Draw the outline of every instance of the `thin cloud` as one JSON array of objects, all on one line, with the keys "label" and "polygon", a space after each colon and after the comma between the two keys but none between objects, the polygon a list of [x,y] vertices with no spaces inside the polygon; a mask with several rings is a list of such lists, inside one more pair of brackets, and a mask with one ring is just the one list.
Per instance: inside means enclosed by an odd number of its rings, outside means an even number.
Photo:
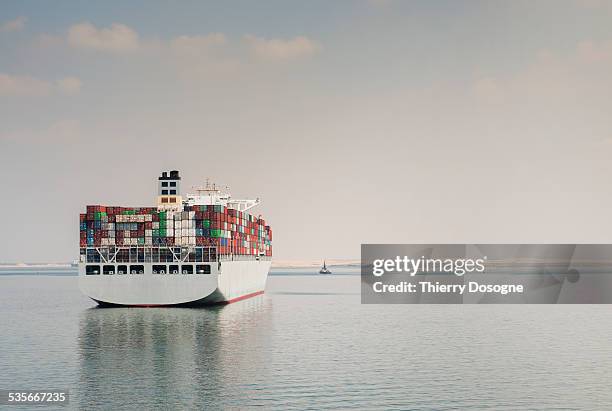
[{"label": "thin cloud", "polygon": [[242,65],[240,57],[236,55],[227,38],[223,33],[211,33],[206,35],[184,36],[180,36],[175,38],[168,43],[167,47],[161,49],[160,52],[169,54],[169,58],[173,61],[180,77],[190,80],[204,76],[222,76],[231,75],[237,72]]},{"label": "thin cloud", "polygon": [[81,80],[75,77],[67,77],[57,81],[56,84],[58,91],[66,95],[74,95],[79,93],[81,89],[82,84]]},{"label": "thin cloud", "polygon": [[99,28],[88,22],[83,22],[70,27],[67,35],[68,44],[76,48],[119,53],[129,52],[138,50],[141,46],[139,36],[137,32],[131,28],[125,25],[116,23],[107,28]]},{"label": "thin cloud", "polygon": [[612,60],[612,41],[604,42],[599,43],[591,41],[584,41],[579,44],[577,53],[579,58],[582,62],[589,63],[600,63]]},{"label": "thin cloud", "polygon": [[307,37],[301,36],[286,40],[282,39],[267,39],[247,34],[244,38],[250,49],[252,54],[260,58],[274,60],[288,60],[309,57],[315,54],[320,50],[320,46],[315,42]]},{"label": "thin cloud", "polygon": [[114,53],[128,53],[139,52],[159,57],[167,61],[175,60],[182,71],[193,71],[191,66],[196,66],[198,72],[219,71],[235,71],[237,67],[251,60],[250,56],[262,61],[286,61],[307,58],[316,54],[322,49],[319,44],[308,37],[300,36],[288,39],[275,38],[269,39],[246,34],[240,42],[231,42],[224,33],[212,33],[200,35],[183,35],[164,40],[141,38],[136,30],[124,24],[115,23],[107,27],[98,27],[87,21],[70,26],[65,36],[47,35],[39,36],[38,44],[44,47],[64,44],[75,49]]},{"label": "thin cloud", "polygon": [[41,34],[34,39],[34,45],[41,48],[49,48],[65,46],[66,44],[66,40],[63,36],[59,35],[47,34]]},{"label": "thin cloud", "polygon": [[474,92],[477,98],[483,102],[492,103],[500,103],[503,99],[503,91],[498,81],[494,78],[489,77],[485,77],[477,80],[474,85]]},{"label": "thin cloud", "polygon": [[170,46],[173,50],[182,55],[200,56],[208,53],[211,49],[227,44],[227,39],[225,35],[221,33],[212,33],[207,35],[189,36],[180,36],[171,41]]},{"label": "thin cloud", "polygon": [[13,20],[8,21],[1,24],[0,27],[0,32],[9,32],[18,31],[22,30],[25,26],[27,19],[26,17],[20,16]]},{"label": "thin cloud", "polygon": [[578,44],[571,52],[562,54],[542,51],[537,54],[531,63],[506,78],[482,77],[473,83],[473,91],[478,100],[484,103],[514,103],[518,105],[537,104],[548,109],[562,105],[575,103],[579,99],[584,99],[585,103],[594,104],[597,99],[607,100],[607,92],[612,86],[612,82],[608,74],[612,69],[612,42],[603,42],[585,41]]},{"label": "thin cloud", "polygon": [[12,75],[0,73],[0,96],[18,96],[37,97],[49,95],[52,89],[52,85],[47,81],[41,80],[33,77],[27,76]]},{"label": "thin cloud", "polygon": [[66,77],[53,82],[25,75],[11,75],[0,72],[0,96],[19,97],[43,97],[48,96],[56,92],[61,94],[70,95],[76,94],[80,91],[82,83],[77,77]]}]

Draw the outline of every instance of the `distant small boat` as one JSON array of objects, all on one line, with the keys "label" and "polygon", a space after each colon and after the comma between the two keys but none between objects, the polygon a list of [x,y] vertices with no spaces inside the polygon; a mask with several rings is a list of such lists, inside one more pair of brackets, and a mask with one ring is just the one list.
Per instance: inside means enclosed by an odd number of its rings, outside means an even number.
[{"label": "distant small boat", "polygon": [[326,263],[324,260],[324,263],[322,267],[319,272],[319,274],[331,274],[331,271],[326,267]]}]

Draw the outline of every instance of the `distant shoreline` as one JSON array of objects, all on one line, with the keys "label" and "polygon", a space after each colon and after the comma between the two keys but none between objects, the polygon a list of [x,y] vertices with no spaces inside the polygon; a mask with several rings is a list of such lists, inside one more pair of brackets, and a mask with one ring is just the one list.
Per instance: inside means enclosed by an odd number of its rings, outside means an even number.
[{"label": "distant shoreline", "polygon": [[[323,263],[323,260],[276,260],[272,259],[272,268],[308,268],[321,267]],[[345,260],[341,259],[326,259],[325,262],[328,267],[341,266],[359,266],[361,262],[356,259],[350,259]]]},{"label": "distant shoreline", "polygon": [[5,264],[0,264],[0,269],[17,269],[21,268],[23,269],[46,268],[72,268],[70,263],[38,263],[34,264],[22,263],[9,263]]}]

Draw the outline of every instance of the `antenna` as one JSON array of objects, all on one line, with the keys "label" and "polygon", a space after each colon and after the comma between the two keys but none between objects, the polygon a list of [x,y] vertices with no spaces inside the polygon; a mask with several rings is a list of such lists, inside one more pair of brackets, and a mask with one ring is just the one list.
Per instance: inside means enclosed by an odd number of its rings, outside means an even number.
[{"label": "antenna", "polygon": [[230,187],[227,185],[218,185],[215,183],[211,183],[210,178],[206,178],[205,186],[192,186],[192,188],[196,193],[196,195],[188,195],[187,205],[196,205],[200,204],[213,205],[221,204],[233,209],[241,211],[245,211],[259,204],[261,200],[258,198],[254,200],[250,199],[233,199],[230,193]]}]

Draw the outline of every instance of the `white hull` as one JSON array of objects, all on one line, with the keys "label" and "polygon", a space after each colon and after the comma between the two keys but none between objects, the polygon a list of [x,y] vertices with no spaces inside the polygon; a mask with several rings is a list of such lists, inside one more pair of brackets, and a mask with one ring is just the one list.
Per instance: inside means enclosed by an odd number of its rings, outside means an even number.
[{"label": "white hull", "polygon": [[[197,305],[202,304],[229,303],[263,293],[271,263],[270,259],[254,260],[225,261],[210,263],[210,274],[153,274],[153,266],[161,263],[142,263],[122,264],[131,267],[138,266],[144,268],[143,274],[117,274],[120,264],[99,264],[100,271],[109,270],[114,266],[113,274],[86,275],[86,264],[79,264],[79,287],[83,293],[102,305],[147,306],[162,306],[186,304]],[[198,263],[184,263],[180,266],[191,265],[195,268]],[[169,265],[178,263],[165,263]]]}]

